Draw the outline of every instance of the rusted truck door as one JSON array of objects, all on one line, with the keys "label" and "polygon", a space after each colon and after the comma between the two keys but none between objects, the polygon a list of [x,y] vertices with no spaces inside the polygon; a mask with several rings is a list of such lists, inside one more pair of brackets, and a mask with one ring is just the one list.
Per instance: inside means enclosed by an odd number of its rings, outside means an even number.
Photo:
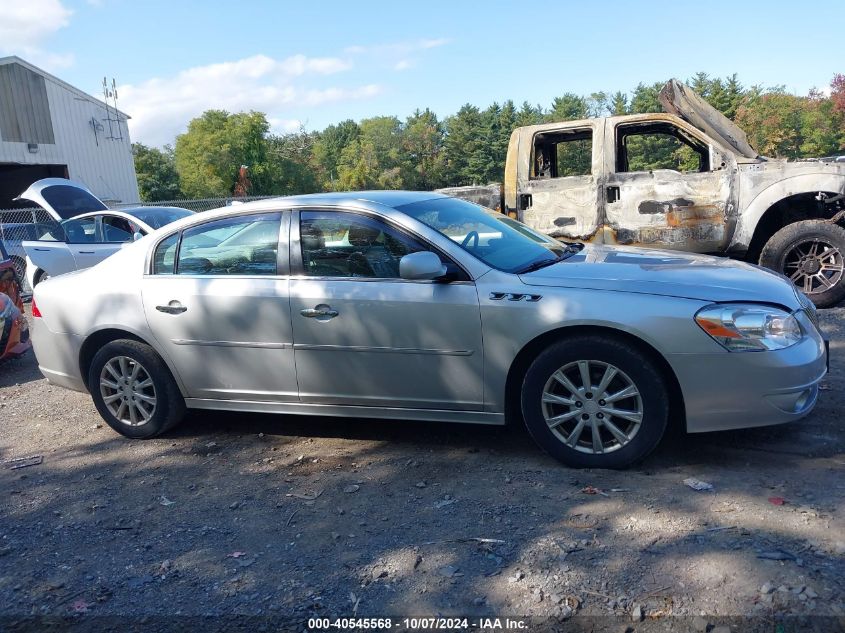
[{"label": "rusted truck door", "polygon": [[698,131],[670,115],[651,115],[650,119],[639,121],[606,120],[607,145],[613,149],[605,165],[608,174],[605,186],[605,219],[608,229],[602,233],[605,242],[706,253],[724,251],[735,228],[736,206],[733,184],[735,161],[731,154],[717,147]]},{"label": "rusted truck door", "polygon": [[604,128],[602,122],[585,121],[553,129],[542,129],[535,132],[531,138],[530,164],[527,170],[527,177],[520,175],[517,202],[520,219],[532,227],[553,237],[565,239],[592,239],[599,225],[602,202],[598,185],[601,172]]}]

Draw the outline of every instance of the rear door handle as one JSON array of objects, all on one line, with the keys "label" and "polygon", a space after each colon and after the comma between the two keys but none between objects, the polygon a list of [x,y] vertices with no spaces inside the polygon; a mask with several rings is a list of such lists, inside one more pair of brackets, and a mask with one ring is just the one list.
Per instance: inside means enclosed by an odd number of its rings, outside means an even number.
[{"label": "rear door handle", "polygon": [[172,314],[174,315],[183,313],[187,311],[187,307],[183,306],[180,302],[173,300],[175,301],[170,301],[168,305],[160,305],[156,306],[156,310],[168,314]]},{"label": "rear door handle", "polygon": [[85,251],[81,250],[77,252],[80,254],[93,254],[96,252],[94,251]]},{"label": "rear door handle", "polygon": [[323,320],[327,320],[338,316],[339,312],[327,305],[321,304],[314,308],[310,308],[301,310],[300,313],[303,317],[310,318],[317,318]]}]

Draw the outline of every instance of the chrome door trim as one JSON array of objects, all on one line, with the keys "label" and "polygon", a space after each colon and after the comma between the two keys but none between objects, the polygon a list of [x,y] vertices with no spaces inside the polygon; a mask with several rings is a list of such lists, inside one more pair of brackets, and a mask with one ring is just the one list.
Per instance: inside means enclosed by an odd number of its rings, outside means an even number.
[{"label": "chrome door trim", "polygon": [[273,349],[288,349],[293,346],[288,343],[276,343],[264,342],[212,340],[188,339],[170,339],[171,343],[178,345],[213,346],[224,347],[239,347],[250,348]]},{"label": "chrome door trim", "polygon": [[474,350],[448,350],[442,349],[408,348],[380,347],[362,346],[326,345],[314,344],[296,343],[293,346],[295,350],[328,351],[360,352],[375,353],[389,353],[408,354],[431,355],[466,356],[470,356],[474,354]]}]

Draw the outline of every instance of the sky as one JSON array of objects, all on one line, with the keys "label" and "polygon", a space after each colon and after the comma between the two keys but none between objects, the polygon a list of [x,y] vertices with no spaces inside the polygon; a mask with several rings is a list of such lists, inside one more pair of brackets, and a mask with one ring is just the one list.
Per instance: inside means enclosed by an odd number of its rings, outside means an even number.
[{"label": "sky", "polygon": [[736,73],[743,85],[784,86],[793,93],[806,94],[810,88],[826,89],[835,73],[845,73],[840,39],[824,34],[829,25],[845,23],[845,2],[838,0],[807,1],[799,4],[785,0],[709,2],[623,1],[538,3],[464,0],[408,2],[318,0],[314,2],[185,0],[0,0],[0,55],[17,55],[89,93],[100,97],[102,77],[116,78],[120,109],[129,114],[132,140],[155,146],[171,144],[192,118],[211,108],[264,111],[274,131],[317,130],[343,120],[393,114],[403,119],[417,109],[430,108],[441,117],[454,113],[466,102],[482,107],[509,99],[549,106],[553,98],[567,92],[586,95],[599,91],[633,90],[637,83],[689,78],[698,71],[721,77]]}]

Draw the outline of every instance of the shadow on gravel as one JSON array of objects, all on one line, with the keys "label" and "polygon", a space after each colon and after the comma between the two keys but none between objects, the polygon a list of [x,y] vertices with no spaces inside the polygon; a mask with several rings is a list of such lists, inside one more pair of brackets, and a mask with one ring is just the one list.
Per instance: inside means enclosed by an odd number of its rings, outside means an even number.
[{"label": "shadow on gravel", "polygon": [[20,357],[7,359],[0,362],[0,388],[12,386],[18,384],[23,384],[42,379],[44,378],[38,369],[37,362],[32,350],[26,352]]}]

